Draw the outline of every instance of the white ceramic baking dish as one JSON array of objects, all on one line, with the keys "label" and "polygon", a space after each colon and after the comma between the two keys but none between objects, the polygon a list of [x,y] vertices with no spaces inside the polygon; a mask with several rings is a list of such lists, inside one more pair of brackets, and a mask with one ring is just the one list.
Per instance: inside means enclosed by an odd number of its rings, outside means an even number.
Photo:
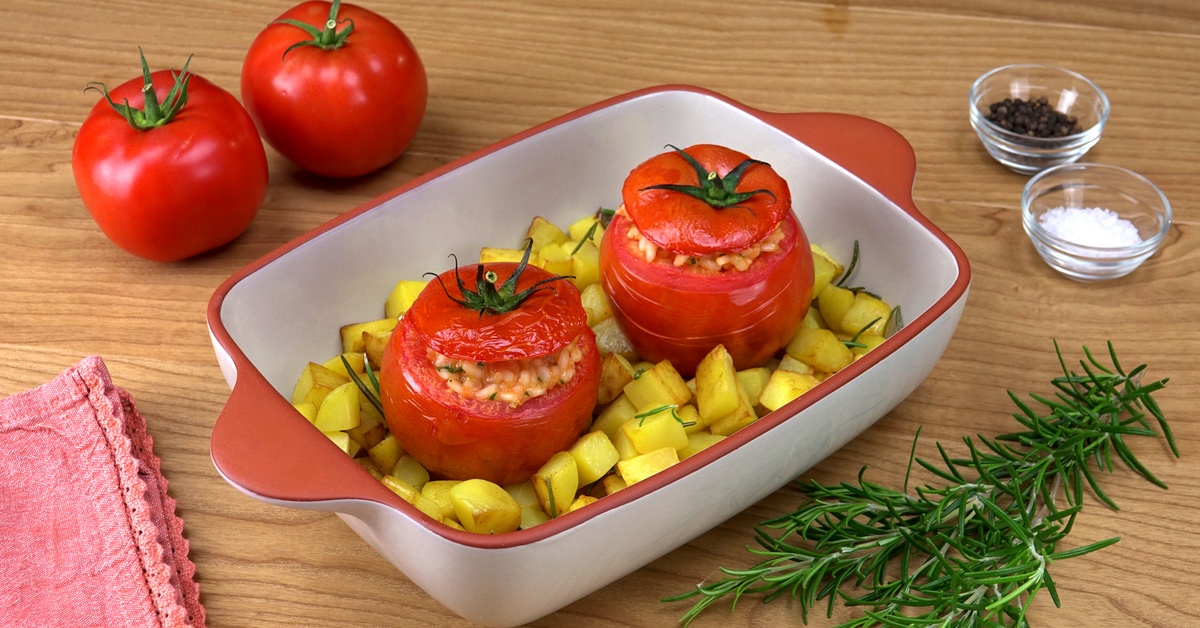
[{"label": "white ceramic baking dish", "polygon": [[[213,295],[207,315],[214,348],[232,393],[214,428],[210,452],[217,469],[233,486],[254,497],[279,506],[332,511],[420,587],[457,614],[485,626],[516,626],[550,613],[673,550],[772,493],[833,452],[904,400],[930,372],[952,336],[968,294],[970,271],[963,251],[915,209],[911,197],[916,164],[911,146],[896,132],[871,120],[839,114],[782,114],[757,111],[706,90],[668,85],[634,92],[555,119],[451,163],[300,237],[234,275]],[[514,246],[535,214],[564,225],[601,206],[616,207],[624,178],[635,165],[669,145],[703,143],[724,144],[770,163],[789,181],[797,214],[810,239],[847,261],[856,239],[864,252],[854,279],[902,307],[906,326],[880,347],[797,400],[675,467],[589,506],[529,530],[489,537],[456,531],[431,520],[377,482],[292,409],[287,399],[306,361],[322,361],[340,351],[339,325],[379,318],[382,301],[398,280],[449,267],[448,253],[470,261],[483,245]]]}]

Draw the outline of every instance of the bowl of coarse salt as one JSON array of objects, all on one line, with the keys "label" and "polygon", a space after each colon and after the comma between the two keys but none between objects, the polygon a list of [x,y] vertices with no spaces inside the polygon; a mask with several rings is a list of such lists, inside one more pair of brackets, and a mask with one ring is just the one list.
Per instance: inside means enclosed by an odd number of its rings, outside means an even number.
[{"label": "bowl of coarse salt", "polygon": [[1168,200],[1158,187],[1141,175],[1120,167],[1093,163],[1073,163],[1048,169],[1029,179],[1022,196],[1023,226],[1040,256],[1053,268],[1069,278],[1085,282],[1101,281],[1125,276],[1134,270],[1159,249],[1171,225],[1172,213]]}]

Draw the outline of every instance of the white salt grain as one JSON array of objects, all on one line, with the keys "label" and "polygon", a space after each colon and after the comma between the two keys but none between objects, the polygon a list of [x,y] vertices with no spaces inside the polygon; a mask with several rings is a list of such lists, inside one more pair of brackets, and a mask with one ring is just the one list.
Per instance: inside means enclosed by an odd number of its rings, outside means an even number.
[{"label": "white salt grain", "polygon": [[1121,218],[1117,213],[1103,208],[1057,207],[1047,211],[1039,217],[1040,225],[1051,234],[1061,239],[1080,245],[1094,247],[1116,248],[1136,245],[1142,241],[1135,226],[1130,221]]}]

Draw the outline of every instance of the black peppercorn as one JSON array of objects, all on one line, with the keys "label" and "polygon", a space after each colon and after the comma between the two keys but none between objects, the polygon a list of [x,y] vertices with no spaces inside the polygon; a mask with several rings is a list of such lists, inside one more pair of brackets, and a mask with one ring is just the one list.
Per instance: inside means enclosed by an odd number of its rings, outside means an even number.
[{"label": "black peppercorn", "polygon": [[1083,132],[1076,117],[1067,115],[1054,109],[1049,103],[1047,96],[1041,96],[1034,99],[1028,100],[1007,98],[989,105],[989,114],[985,116],[987,120],[1008,131],[1026,136],[1042,138],[1061,137]]}]

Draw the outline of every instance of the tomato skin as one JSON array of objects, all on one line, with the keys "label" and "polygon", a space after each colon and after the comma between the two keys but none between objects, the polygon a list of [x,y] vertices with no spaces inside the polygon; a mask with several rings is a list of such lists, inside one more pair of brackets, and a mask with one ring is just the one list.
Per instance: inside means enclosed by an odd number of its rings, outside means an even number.
[{"label": "tomato skin", "polygon": [[[154,261],[172,263],[231,242],[247,228],[264,200],[268,181],[267,162],[261,139],[245,110],[230,93],[199,76],[190,75],[187,103],[173,120],[157,128],[137,131],[103,99],[94,106],[78,132],[73,146],[72,170],[82,201],[108,239],[127,252]],[[109,92],[114,102],[143,107],[142,77],[126,82]],[[163,101],[175,80],[170,71],[153,72],[151,77],[157,97]]]},{"label": "tomato skin", "polygon": [[[443,272],[426,286],[405,316],[413,325],[426,344],[440,353],[455,359],[488,362],[541,357],[554,353],[568,344],[587,328],[585,311],[582,307],[578,289],[567,280],[552,282],[528,297],[519,308],[501,314],[489,313],[481,317],[478,311],[467,309],[450,299],[443,287],[458,300],[463,296],[455,280],[456,272],[466,290],[474,291],[477,287],[477,267],[464,267]],[[538,282],[555,276],[539,267],[527,265],[518,279],[514,292],[519,293]],[[486,269],[497,273],[497,285],[506,282],[517,268],[517,263],[502,262],[486,264]]]},{"label": "tomato skin", "polygon": [[[769,192],[756,194],[735,206],[717,209],[701,200],[676,191],[646,188],[664,184],[695,186],[701,183],[694,168],[675,150],[652,157],[633,169],[623,184],[622,197],[626,211],[646,239],[671,252],[695,256],[743,250],[767,237],[791,209],[791,195],[786,182],[767,164],[752,164],[744,171],[735,189],[738,193],[762,190]],[[749,157],[742,153],[719,145],[703,144],[682,149],[709,171],[723,178]]]},{"label": "tomato skin", "polygon": [[[313,46],[302,46],[285,53],[290,46],[310,38],[304,30],[288,24],[272,23],[263,29],[250,46],[242,68],[241,97],[267,143],[301,168],[319,175],[331,177],[356,177],[376,170],[397,159],[412,141],[426,109],[427,81],[424,67],[408,37],[388,19],[353,4],[340,4],[338,21],[352,20],[355,28],[341,48],[326,50]],[[294,19],[322,29],[329,16],[330,2],[311,1],[296,5],[277,19]]]},{"label": "tomato skin", "polygon": [[713,272],[689,266],[674,267],[670,262],[648,262],[639,253],[634,241],[624,236],[630,225],[629,218],[617,213],[603,238],[600,253],[601,282],[615,317],[642,358],[655,362],[668,358],[683,376],[693,375],[700,360],[717,344],[724,344],[738,370],[760,365],[780,350],[794,335],[812,299],[813,269],[808,239],[790,210],[781,222],[786,233],[778,251],[758,257],[746,271]]},{"label": "tomato skin", "polygon": [[513,409],[505,402],[467,399],[449,389],[427,357],[428,344],[424,343],[411,320],[406,315],[398,325],[385,350],[380,373],[381,399],[389,429],[404,449],[433,473],[449,479],[481,478],[503,485],[526,480],[557,452],[568,449],[590,423],[598,392],[600,361],[593,332],[585,326],[578,339],[584,353],[572,379]]}]

